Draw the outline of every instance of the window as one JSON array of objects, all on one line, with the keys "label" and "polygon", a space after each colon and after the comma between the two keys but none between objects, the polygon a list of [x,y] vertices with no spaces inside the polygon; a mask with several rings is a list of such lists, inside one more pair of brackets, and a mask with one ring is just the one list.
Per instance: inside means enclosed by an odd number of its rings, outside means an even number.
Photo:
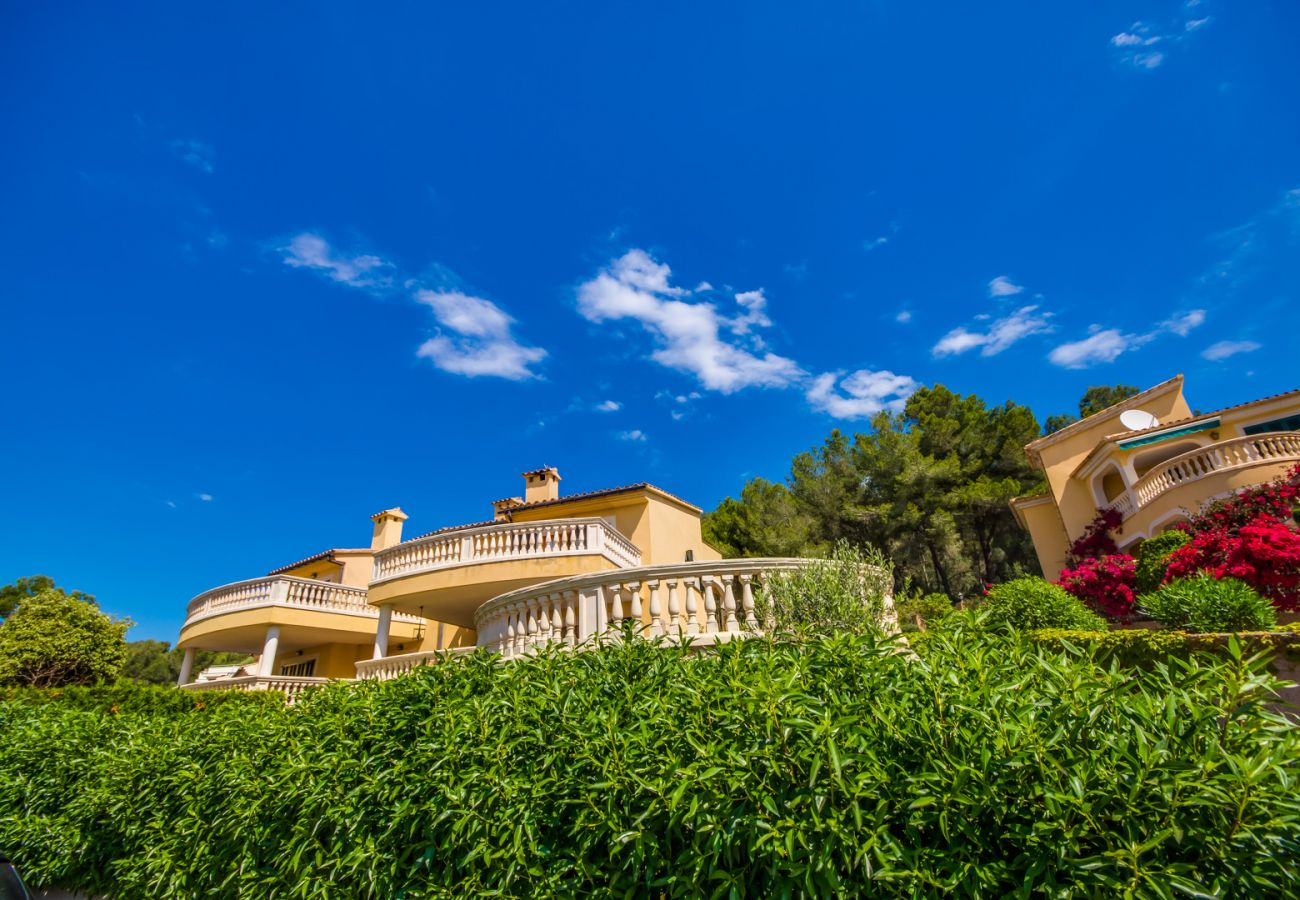
[{"label": "window", "polygon": [[312,658],[298,663],[282,666],[280,674],[283,676],[298,677],[313,677],[316,659]]},{"label": "window", "polygon": [[1300,414],[1244,427],[1242,432],[1246,435],[1252,435],[1269,432],[1284,431],[1300,431]]}]

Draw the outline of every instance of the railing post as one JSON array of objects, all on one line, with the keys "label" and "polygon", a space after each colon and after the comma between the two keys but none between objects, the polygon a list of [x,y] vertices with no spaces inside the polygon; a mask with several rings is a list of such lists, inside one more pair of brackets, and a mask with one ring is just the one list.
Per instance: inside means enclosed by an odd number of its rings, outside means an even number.
[{"label": "railing post", "polygon": [[656,579],[651,579],[647,581],[649,592],[650,634],[654,636],[662,635],[664,631],[661,615],[662,611],[660,597],[660,581]]},{"label": "railing post", "polygon": [[459,562],[468,562],[474,559],[474,536],[463,536],[461,540]]},{"label": "railing post", "polygon": [[289,590],[289,582],[282,579],[277,579],[271,582],[268,599],[271,604],[283,604],[287,602]]},{"label": "railing post", "polygon": [[386,655],[390,636],[391,619],[393,610],[392,605],[381,605],[373,648],[373,659],[381,659]]},{"label": "railing post", "polygon": [[188,683],[191,675],[195,656],[195,647],[187,647],[184,652],[177,684],[182,685]]}]

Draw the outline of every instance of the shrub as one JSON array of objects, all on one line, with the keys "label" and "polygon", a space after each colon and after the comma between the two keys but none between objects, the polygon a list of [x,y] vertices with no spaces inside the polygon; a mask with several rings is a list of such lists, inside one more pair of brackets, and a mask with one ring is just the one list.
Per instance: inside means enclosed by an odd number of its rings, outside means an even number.
[{"label": "shrub", "polygon": [[990,588],[980,608],[983,625],[993,630],[1025,630],[1047,628],[1062,628],[1084,630],[1106,630],[1105,621],[1059,585],[1052,584],[1040,578],[1025,576]]},{"label": "shrub", "polygon": [[880,551],[872,547],[861,549],[842,541],[833,549],[830,559],[812,560],[801,568],[770,574],[755,599],[756,616],[768,632],[777,634],[826,635],[838,633],[862,633],[880,627],[886,615],[892,589],[892,564]]},{"label": "shrub", "polygon": [[63,708],[115,714],[124,713],[174,714],[213,708],[226,705],[245,706],[271,705],[283,706],[286,698],[277,692],[257,692],[222,690],[202,691],[182,690],[174,686],[145,685],[125,680],[114,684],[52,688],[16,687],[0,688],[0,702],[29,705],[56,704]]},{"label": "shrub", "polygon": [[1136,561],[1130,556],[1123,554],[1114,554],[1098,558],[1084,560],[1075,567],[1062,570],[1060,577],[1060,586],[1095,611],[1115,620],[1126,620],[1131,616],[1136,598]]},{"label": "shrub", "polygon": [[223,708],[179,715],[103,715],[54,703],[0,705],[0,842],[34,881],[124,898],[276,897],[829,896],[1292,896],[1300,874],[1300,808],[1291,773],[1300,749],[1300,732],[1265,707],[1277,684],[1256,661],[1208,657],[1137,671],[1100,666],[1082,650],[1047,651],[1021,635],[980,635],[960,623],[930,632],[924,657],[898,653],[897,640],[868,635],[799,642],[737,641],[700,656],[632,641],[585,653],[550,652],[506,665],[483,652],[388,682],[324,686],[290,708]]},{"label": "shrub", "polygon": [[1300,643],[1300,632],[1288,629],[1260,633],[1232,634],[1227,641],[1222,633],[1190,633],[1174,630],[1158,630],[1137,628],[1112,630],[1105,632],[1090,632],[1059,629],[1046,629],[1030,632],[1031,639],[1040,646],[1058,650],[1070,647],[1083,648],[1101,664],[1108,665],[1113,661],[1125,666],[1149,667],[1170,664],[1172,660],[1186,659],[1195,654],[1210,654],[1226,658],[1234,653],[1263,654],[1267,657]]},{"label": "shrub", "polygon": [[1219,579],[1207,573],[1168,582],[1153,593],[1142,595],[1138,603],[1146,613],[1166,626],[1196,632],[1230,632],[1267,629],[1276,625],[1276,615],[1270,602],[1247,584],[1234,578]]},{"label": "shrub", "polygon": [[1136,567],[1136,589],[1139,594],[1153,592],[1164,582],[1169,559],[1172,553],[1189,542],[1190,538],[1186,532],[1178,529],[1173,529],[1154,536],[1143,541],[1139,549]]},{"label": "shrub", "polygon": [[125,633],[132,623],[127,620],[116,620],[101,612],[92,599],[81,595],[69,595],[55,587],[24,597],[15,610],[0,623],[0,684],[30,685],[40,687],[90,683],[115,679],[127,660]]},{"label": "shrub", "polygon": [[1262,518],[1284,524],[1295,519],[1297,505],[1300,501],[1300,465],[1292,469],[1284,476],[1267,483],[1240,491],[1229,497],[1212,503],[1189,521],[1185,529],[1194,534],[1204,531],[1224,529],[1235,531]]},{"label": "shrub", "polygon": [[1196,533],[1191,541],[1171,554],[1167,565],[1167,579],[1186,578],[1202,570],[1220,578],[1232,578],[1245,582],[1270,599],[1278,609],[1289,610],[1300,608],[1300,532],[1290,526],[1262,517],[1234,532],[1222,527]]},{"label": "shrub", "polygon": [[938,593],[923,595],[917,595],[898,601],[896,607],[899,620],[903,630],[914,630],[916,626],[915,621],[918,617],[927,628],[937,625],[954,612],[954,607],[948,595]]}]

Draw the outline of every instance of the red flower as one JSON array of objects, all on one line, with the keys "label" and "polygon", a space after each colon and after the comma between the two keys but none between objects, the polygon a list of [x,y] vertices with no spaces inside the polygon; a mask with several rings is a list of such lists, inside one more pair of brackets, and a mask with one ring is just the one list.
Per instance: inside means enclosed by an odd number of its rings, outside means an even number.
[{"label": "red flower", "polygon": [[1125,620],[1131,617],[1136,599],[1136,562],[1133,557],[1123,554],[1112,554],[1097,558],[1083,560],[1073,568],[1067,568],[1061,572],[1059,583],[1067,591],[1096,611],[1112,619]]}]

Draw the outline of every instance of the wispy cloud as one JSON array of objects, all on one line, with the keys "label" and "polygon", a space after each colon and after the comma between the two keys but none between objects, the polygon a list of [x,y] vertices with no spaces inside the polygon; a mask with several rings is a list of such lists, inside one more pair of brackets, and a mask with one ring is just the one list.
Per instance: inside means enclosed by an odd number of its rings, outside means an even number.
[{"label": "wispy cloud", "polygon": [[292,238],[286,246],[280,248],[284,263],[289,266],[315,271],[336,282],[364,290],[391,287],[393,266],[378,256],[361,253],[343,253],[335,251],[326,239],[315,233],[305,232]]},{"label": "wispy cloud", "polygon": [[1173,333],[1180,336],[1186,336],[1190,331],[1204,323],[1206,316],[1206,311],[1202,309],[1195,309],[1186,313],[1169,318],[1160,324],[1159,329]]},{"label": "wispy cloud", "polygon": [[687,299],[691,292],[670,283],[671,269],[643,250],[632,249],[578,288],[578,311],[592,323],[630,319],[637,322],[650,334],[656,346],[650,357],[661,365],[694,375],[704,387],[727,394],[749,387],[786,387],[805,374],[793,360],[762,350],[761,342],[749,334],[752,329],[771,325],[766,313],[766,298],[761,291],[744,292],[733,295],[739,311],[733,316],[722,313],[714,303]]},{"label": "wispy cloud", "polygon": [[[1166,60],[1169,52],[1193,33],[1203,28],[1213,20],[1211,16],[1206,15],[1193,18],[1180,17],[1165,27],[1159,28],[1142,21],[1135,22],[1126,29],[1112,36],[1109,43],[1118,60],[1122,63],[1137,69],[1153,70],[1161,66]],[[1199,3],[1184,5],[1186,11],[1204,5]]]},{"label": "wispy cloud", "polygon": [[895,321],[901,324],[906,324],[910,322],[912,318],[912,313],[907,310],[900,310],[895,316]]},{"label": "wispy cloud", "polygon": [[1094,326],[1090,336],[1084,339],[1059,345],[1050,352],[1049,359],[1053,364],[1070,369],[1083,369],[1097,364],[1112,362],[1122,354],[1146,343],[1151,339],[1150,335],[1125,334],[1118,329],[1102,329]]},{"label": "wispy cloud", "polygon": [[647,441],[648,437],[644,432],[639,429],[620,432],[617,436],[620,440],[637,443],[643,443]]},{"label": "wispy cloud", "polygon": [[214,170],[215,150],[209,145],[195,139],[178,139],[171,142],[171,149],[176,156],[184,162],[202,171],[206,174],[213,174]]},{"label": "wispy cloud", "polygon": [[195,496],[201,501],[206,502],[210,502],[214,500],[213,494],[205,493],[199,493]]},{"label": "wispy cloud", "polygon": [[887,409],[893,411],[901,410],[912,393],[919,389],[920,384],[910,377],[883,370],[859,370],[841,378],[843,372],[832,372],[821,374],[813,379],[806,391],[807,400],[816,409],[841,419],[856,419],[867,418]]},{"label": "wispy cloud", "polygon": [[622,404],[613,400],[605,400],[595,407],[597,411],[606,413],[617,412],[622,408]]},{"label": "wispy cloud", "polygon": [[1208,361],[1220,361],[1238,354],[1253,352],[1261,348],[1259,343],[1247,340],[1240,341],[1224,340],[1213,344],[1202,351],[1201,356]]},{"label": "wispy cloud", "polygon": [[[545,349],[523,345],[512,334],[513,318],[497,304],[459,289],[429,289],[421,287],[419,279],[406,279],[402,285],[412,292],[412,298],[430,309],[443,330],[423,342],[416,351],[418,357],[427,359],[443,371],[468,377],[489,376],[518,380],[538,377],[531,367],[547,357]],[[284,263],[292,267],[314,271],[340,284],[376,293],[391,290],[397,281],[397,269],[393,264],[374,254],[336,251],[324,237],[310,231],[296,236],[280,249]],[[455,284],[455,276],[442,266],[433,266],[439,280]]]},{"label": "wispy cloud", "polygon": [[961,354],[979,347],[982,356],[994,356],[1029,336],[1052,331],[1051,313],[1039,311],[1038,305],[1029,305],[1020,308],[1008,315],[992,321],[986,329],[975,330],[965,327],[954,328],[938,341],[932,349],[932,355],[938,358]]},{"label": "wispy cloud", "polygon": [[997,298],[1010,296],[1018,294],[1024,290],[1023,286],[1013,283],[1007,276],[999,275],[992,279],[988,284],[988,293],[990,297]]},{"label": "wispy cloud", "polygon": [[418,290],[414,295],[417,301],[430,307],[439,323],[454,334],[440,334],[424,342],[416,352],[419,357],[430,359],[434,365],[445,371],[470,377],[493,376],[515,381],[537,377],[530,367],[546,357],[546,351],[540,348],[526,346],[517,341],[511,333],[512,318],[491,301],[457,291]]},{"label": "wispy cloud", "polygon": [[1144,333],[1128,333],[1116,328],[1105,328],[1096,324],[1089,327],[1089,337],[1080,340],[1061,344],[1049,353],[1049,360],[1054,364],[1065,368],[1080,369],[1099,364],[1112,362],[1121,355],[1144,346],[1164,334],[1172,334],[1183,337],[1204,323],[1207,317],[1206,310],[1194,309],[1170,317],[1160,322]]}]

